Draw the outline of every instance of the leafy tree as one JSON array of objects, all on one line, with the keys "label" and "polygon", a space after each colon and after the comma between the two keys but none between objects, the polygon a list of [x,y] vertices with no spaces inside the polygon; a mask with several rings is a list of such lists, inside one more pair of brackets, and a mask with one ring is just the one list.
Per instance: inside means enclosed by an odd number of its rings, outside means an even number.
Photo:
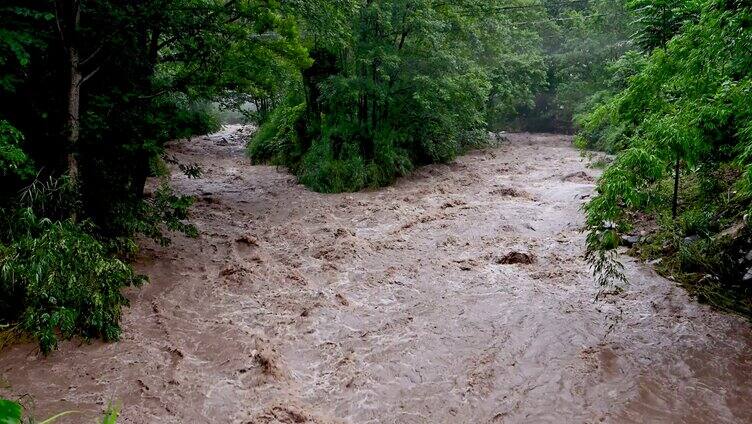
[{"label": "leafy tree", "polygon": [[609,89],[613,73],[609,68],[622,55],[632,48],[630,37],[632,30],[629,13],[623,0],[562,1],[558,0],[548,0],[541,2],[545,15],[523,23],[534,27],[541,35],[541,43],[546,59],[546,82],[535,91],[535,105],[521,110],[519,116],[503,116],[498,126],[540,131],[561,131],[568,132],[573,130],[573,116],[586,108],[590,97]]},{"label": "leafy tree", "polygon": [[4,217],[0,223],[0,320],[37,337],[45,353],[55,346],[58,335],[117,339],[120,309],[125,303],[119,288],[142,281],[124,262],[136,246],[130,237],[139,232],[166,244],[165,229],[196,233],[186,221],[190,199],[174,195],[166,186],[150,199],[143,196],[146,178],[157,175],[166,140],[214,130],[217,122],[199,105],[231,95],[260,97],[280,86],[282,78],[311,63],[301,42],[295,17],[283,4],[261,0],[159,0],[150,2],[65,0],[5,1],[0,8],[0,54],[0,208]]},{"label": "leafy tree", "polygon": [[430,0],[351,1],[333,14],[342,27],[318,26],[321,17],[304,10],[302,23],[314,63],[299,75],[297,82],[287,91],[286,99],[248,147],[254,161],[269,161],[288,165],[308,187],[324,192],[357,190],[364,187],[386,185],[418,164],[451,160],[461,151],[484,140],[488,117],[500,113],[512,114],[519,106],[531,103],[533,88],[543,79],[542,62],[536,43],[536,32],[513,25],[514,20],[525,14],[506,2],[467,0],[449,3]]},{"label": "leafy tree", "polygon": [[656,48],[665,46],[681,29],[684,24],[698,13],[702,2],[693,0],[632,0],[627,2],[628,7],[632,10],[637,18],[634,22],[637,31],[632,35],[633,41],[645,51],[649,52]]},{"label": "leafy tree", "polygon": [[[614,247],[613,239],[617,231],[628,229],[633,222],[631,211],[653,214],[670,231],[676,224],[684,236],[695,236],[691,232],[714,224],[716,233],[739,221],[749,206],[751,181],[749,146],[752,141],[752,109],[749,100],[752,87],[752,57],[748,53],[752,47],[752,32],[749,25],[752,11],[743,1],[706,0],[699,3],[687,2],[683,11],[672,9],[671,32],[678,31],[662,46],[658,41],[667,35],[651,24],[647,26],[649,34],[659,34],[645,47],[652,47],[623,88],[594,107],[583,119],[585,125],[581,140],[598,140],[613,129],[625,139],[624,149],[605,173],[598,185],[598,194],[586,208],[590,228],[589,251],[598,268],[609,268],[603,253]],[[741,279],[735,268],[726,278],[730,284]],[[680,200],[680,185],[686,189],[685,203]],[[679,251],[686,251],[680,240],[672,246]],[[680,172],[686,174],[685,183],[679,181]],[[700,268],[713,274],[712,267]],[[664,220],[665,215],[675,219]]]}]

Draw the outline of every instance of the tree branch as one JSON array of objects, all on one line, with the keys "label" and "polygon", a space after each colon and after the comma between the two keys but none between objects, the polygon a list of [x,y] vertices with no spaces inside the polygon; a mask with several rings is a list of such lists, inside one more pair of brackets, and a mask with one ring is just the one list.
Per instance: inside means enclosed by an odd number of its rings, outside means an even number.
[{"label": "tree branch", "polygon": [[67,52],[67,48],[66,38],[61,24],[60,17],[62,13],[62,8],[60,0],[55,0],[55,20],[56,24],[64,50]]},{"label": "tree branch", "polygon": [[95,51],[88,56],[88,57],[81,61],[79,62],[80,66],[84,66],[96,56],[99,54],[104,47],[105,42],[103,41],[102,41]]},{"label": "tree branch", "polygon": [[84,77],[82,79],[79,85],[83,85],[83,84],[97,73],[98,73],[101,68],[101,65],[100,65]]}]

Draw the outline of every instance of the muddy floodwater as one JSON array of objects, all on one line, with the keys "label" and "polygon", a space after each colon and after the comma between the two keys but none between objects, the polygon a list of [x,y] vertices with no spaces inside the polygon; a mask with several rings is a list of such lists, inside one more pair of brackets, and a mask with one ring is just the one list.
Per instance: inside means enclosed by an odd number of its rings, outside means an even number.
[{"label": "muddy floodwater", "polygon": [[172,153],[183,162],[201,164],[205,175],[196,181],[176,173],[172,182],[179,192],[199,197],[191,215],[201,234],[198,240],[177,236],[167,249],[146,242],[137,268],[152,279],[145,288],[127,291],[133,305],[123,313],[123,340],[114,344],[68,342],[46,359],[31,345],[16,345],[0,354],[0,396],[33,396],[39,417],[70,408],[85,412],[64,422],[90,422],[111,400],[123,403],[122,423],[752,423],[752,333],[748,322],[698,304],[672,282],[656,275],[648,266],[624,257],[630,284],[623,293],[595,300],[598,289],[583,258],[582,205],[592,195],[597,174],[562,135],[514,134],[499,148],[471,153],[447,165],[427,166],[389,188],[354,194],[324,195],[307,191],[282,169],[250,166],[240,139],[231,127],[221,134],[171,145]]}]

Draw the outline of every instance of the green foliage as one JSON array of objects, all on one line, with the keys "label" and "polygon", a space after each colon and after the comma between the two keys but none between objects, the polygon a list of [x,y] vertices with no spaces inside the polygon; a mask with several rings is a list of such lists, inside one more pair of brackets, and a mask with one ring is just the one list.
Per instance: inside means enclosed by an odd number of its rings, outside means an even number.
[{"label": "green foliage", "polygon": [[630,78],[640,72],[648,59],[637,51],[629,51],[617,60],[606,65],[606,69],[611,76],[602,89],[592,95],[582,103],[579,112],[573,116],[575,126],[581,130],[575,137],[575,144],[579,147],[599,150],[614,153],[624,150],[629,146],[628,142],[633,127],[629,121],[621,120],[614,99],[617,94],[628,87]]},{"label": "green foliage", "polygon": [[221,124],[218,111],[212,109],[209,103],[194,103],[184,105],[176,105],[176,117],[172,124],[174,129],[170,134],[170,139],[181,138],[187,138],[197,134],[210,134],[219,131],[222,125]]},{"label": "green foliage", "polygon": [[698,205],[698,207],[692,208],[682,213],[678,218],[677,222],[682,235],[687,236],[700,235],[698,236],[707,237],[711,235],[715,213],[705,205]]},{"label": "green foliage", "polygon": [[629,37],[633,30],[624,0],[595,0],[579,2],[563,2],[556,0],[545,0],[546,19],[539,18],[531,23],[542,37],[541,43],[545,54],[546,73],[545,84],[541,84],[535,92],[535,105],[521,109],[521,115],[501,121],[500,125],[537,131],[570,131],[578,125],[572,121],[573,116],[587,109],[590,97],[609,90],[614,73],[610,66],[623,54],[632,48]]},{"label": "green foliage", "polygon": [[267,122],[264,123],[254,135],[248,145],[248,154],[254,164],[269,162],[281,165],[288,163],[295,163],[303,155],[303,147],[298,135],[298,127],[301,123],[306,107],[304,101],[293,93],[287,99],[272,112]]},{"label": "green foliage", "polygon": [[118,416],[120,415],[120,409],[121,409],[120,405],[111,405],[107,409],[102,420],[102,424],[116,424]]},{"label": "green foliage", "polygon": [[361,156],[356,152],[357,146],[349,145],[341,147],[341,158],[333,157],[331,142],[328,138],[317,141],[305,155],[301,165],[302,173],[300,177],[300,182],[317,191],[328,193],[339,192],[356,191],[366,186],[366,166]]},{"label": "green foliage", "polygon": [[[630,53],[617,63],[617,77],[610,90],[592,101],[589,111],[579,116],[578,121],[583,129],[576,142],[583,147],[598,147],[621,152],[598,183],[598,194],[586,207],[591,235],[588,246],[592,258],[613,247],[600,242],[595,235],[602,231],[603,222],[613,222],[618,227],[628,226],[634,219],[633,212],[648,214],[661,222],[664,230],[687,236],[698,235],[704,239],[700,243],[676,246],[681,267],[686,272],[701,270],[719,276],[728,276],[728,284],[741,278],[726,271],[728,246],[708,241],[726,226],[738,222],[749,207],[752,143],[752,104],[749,100],[752,93],[752,31],[749,23],[752,18],[752,10],[739,1],[704,0],[697,2],[661,1],[632,1],[638,15],[636,41],[645,49],[645,53]],[[676,177],[679,183],[679,215],[676,220],[664,219],[671,207]]]},{"label": "green foliage", "polygon": [[388,184],[420,164],[450,161],[466,149],[479,146],[486,138],[487,122],[500,114],[511,115],[520,107],[532,103],[534,88],[545,77],[536,32],[513,25],[516,19],[538,13],[509,7],[509,2],[470,0],[442,3],[426,0],[390,0],[379,2],[342,2],[342,7],[335,10],[322,4],[326,17],[315,6],[301,8],[300,17],[314,63],[297,76],[302,83],[286,86],[285,101],[280,104],[250,144],[249,152],[253,160],[285,165],[298,175],[301,182],[317,191],[330,192],[351,191]]},{"label": "green foliage", "polygon": [[[74,222],[69,216],[77,214],[80,209],[76,200],[75,188],[63,180],[50,179],[46,181],[35,181],[21,196],[18,209],[5,210],[0,225],[4,232],[0,236],[0,323],[15,323],[14,330],[31,335],[40,345],[42,351],[47,354],[56,347],[59,337],[68,339],[76,335],[86,338],[101,338],[109,341],[118,339],[120,332],[119,321],[122,307],[129,303],[121,293],[121,288],[144,283],[146,278],[134,274],[131,267],[115,256],[126,257],[135,253],[135,243],[129,237],[105,238],[94,236],[100,232],[90,221]],[[197,230],[185,221],[192,198],[175,196],[167,186],[162,186],[151,199],[140,204],[137,215],[122,213],[116,214],[118,220],[111,225],[129,229],[129,233],[142,233],[166,245],[170,241],[163,233],[163,228],[195,235]]]},{"label": "green foliage", "polygon": [[690,243],[681,243],[678,252],[678,257],[681,271],[688,273],[700,273],[713,275],[719,277],[734,278],[736,269],[733,258],[727,253],[728,245],[728,240],[722,240],[703,239]]},{"label": "green foliage", "polygon": [[[152,196],[145,193],[146,180],[164,171],[164,145],[168,140],[212,132],[219,128],[218,115],[211,105],[220,102],[226,106],[254,103],[269,108],[278,101],[281,88],[311,62],[300,38],[296,13],[287,2],[259,0],[164,0],[145,2],[99,1],[9,1],[0,6],[0,187],[0,323],[33,334],[45,353],[54,347],[59,336],[66,338],[76,335],[114,340],[119,334],[118,320],[125,301],[119,290],[142,281],[124,261],[136,251],[135,235],[143,234],[167,245],[167,231],[179,231],[196,236],[197,230],[186,221],[192,198],[176,195],[164,184]],[[190,177],[200,177],[200,170],[191,164],[177,164]],[[71,83],[74,75],[80,75],[80,83]]]},{"label": "green foliage", "polygon": [[[26,69],[31,61],[31,49],[39,47],[41,41],[38,33],[35,32],[34,23],[39,22],[49,22],[54,18],[54,14],[49,11],[42,11],[23,5],[6,4],[0,7],[0,16],[4,23],[15,23],[15,25],[4,25],[0,30],[0,69],[4,70],[10,67],[18,69]],[[14,91],[21,78],[14,72],[0,72],[0,90]]]},{"label": "green foliage", "polygon": [[0,251],[0,292],[2,300],[2,320],[6,322],[19,322],[19,329],[32,335],[38,341],[43,352],[47,353],[56,347],[59,335],[66,339],[78,334],[86,338],[98,337],[107,340],[117,340],[120,334],[119,321],[122,306],[127,305],[127,300],[121,293],[121,287],[142,284],[143,277],[136,276],[128,265],[112,257],[102,243],[94,239],[85,228],[86,224],[75,224],[71,222],[55,222],[45,219],[38,219],[29,209],[15,220],[20,224],[14,240]]},{"label": "green foliage", "polygon": [[694,0],[631,0],[627,2],[628,7],[634,11],[637,17],[636,21],[637,31],[632,37],[634,42],[645,51],[649,52],[656,48],[665,46],[681,29],[683,25],[691,22],[701,10],[703,1]]},{"label": "green foliage", "polygon": [[[170,240],[165,234],[165,229],[170,231],[179,232],[191,237],[198,237],[198,230],[188,222],[188,213],[195,200],[192,196],[176,195],[170,186],[163,182],[151,197],[138,204],[138,208],[118,211],[114,214],[111,225],[117,228],[122,228],[130,234],[141,234],[154,240],[163,246],[169,245]],[[131,242],[129,238],[115,239],[114,241],[124,242],[126,246]],[[119,248],[118,252],[127,252],[132,250]]]},{"label": "green foliage", "polygon": [[[79,413],[76,411],[67,411],[59,413],[51,417],[41,421],[36,421],[30,417],[24,418],[24,407],[21,403],[0,398],[0,424],[22,424],[26,423],[31,424],[51,424],[64,416]],[[116,424],[119,413],[119,407],[109,406],[102,419],[102,424]]]},{"label": "green foliage", "polygon": [[20,424],[21,422],[23,410],[21,405],[19,403],[4,399],[0,399],[0,424]]},{"label": "green foliage", "polygon": [[23,135],[6,121],[0,119],[0,176],[4,177],[15,176],[21,178],[27,178],[33,174],[33,166],[28,156],[22,149],[20,145],[23,139]]}]

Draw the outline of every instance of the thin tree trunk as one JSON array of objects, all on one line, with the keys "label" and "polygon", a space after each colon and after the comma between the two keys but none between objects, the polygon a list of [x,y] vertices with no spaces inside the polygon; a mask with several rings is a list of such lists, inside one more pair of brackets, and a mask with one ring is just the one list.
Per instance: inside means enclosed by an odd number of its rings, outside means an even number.
[{"label": "thin tree trunk", "polygon": [[679,193],[680,171],[680,157],[677,155],[675,166],[674,187],[673,199],[672,206],[672,216],[674,220],[677,218],[678,210],[678,197]]},{"label": "thin tree trunk", "polygon": [[[376,130],[378,123],[377,109],[378,105],[378,97],[375,92],[372,99],[371,112],[371,118],[372,134],[374,134]],[[375,59],[372,64],[372,79],[375,91],[378,84],[378,67],[377,62]]]},{"label": "thin tree trunk", "polygon": [[[88,59],[81,61],[77,33],[80,22],[80,0],[55,0],[55,6],[56,22],[62,44],[66,54],[69,77],[67,89],[67,114],[65,122],[65,128],[67,172],[70,184],[78,192],[79,179],[79,165],[77,155],[80,133],[80,114],[81,86],[85,80],[96,72],[96,70],[87,77],[82,76],[81,67]],[[76,209],[72,208],[70,218],[74,223],[77,219]],[[92,55],[96,55],[96,50]]]},{"label": "thin tree trunk", "polygon": [[78,51],[75,46],[68,47],[68,54],[70,77],[68,91],[67,146],[69,150],[67,155],[68,171],[68,175],[72,184],[77,186],[79,178],[79,169],[76,154],[80,136],[80,93],[82,80],[83,78],[79,68],[79,56]]},{"label": "thin tree trunk", "polygon": [[62,43],[65,49],[69,74],[69,78],[67,90],[67,106],[66,129],[67,171],[71,184],[77,185],[79,178],[79,167],[76,155],[80,134],[80,92],[84,79],[81,70],[81,62],[78,46],[77,33],[80,22],[80,0],[56,0],[55,4],[56,20]]}]

